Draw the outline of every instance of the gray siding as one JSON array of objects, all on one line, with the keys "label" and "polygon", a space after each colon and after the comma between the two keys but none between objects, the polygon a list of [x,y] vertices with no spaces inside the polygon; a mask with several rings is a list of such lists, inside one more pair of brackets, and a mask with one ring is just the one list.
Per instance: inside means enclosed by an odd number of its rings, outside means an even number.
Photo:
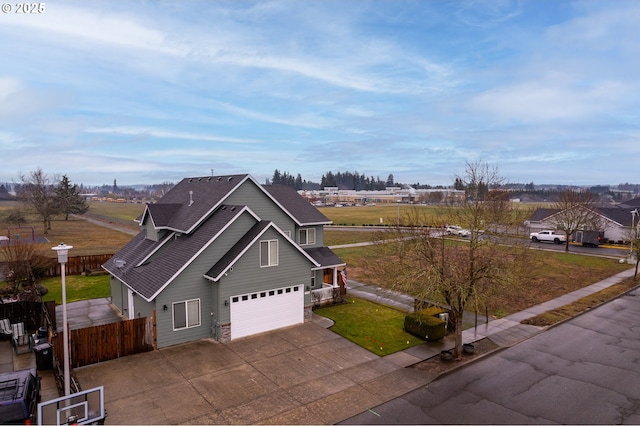
[{"label": "gray siding", "polygon": [[[217,314],[223,302],[214,297],[216,292],[215,284],[204,278],[204,274],[257,222],[247,212],[237,220],[210,246],[203,252],[168,286],[156,298],[156,312],[158,347],[164,347],[212,336],[212,327],[217,318]],[[173,331],[172,308],[172,303],[200,298],[201,314],[201,326]],[[164,305],[167,305],[167,311],[163,311]]]},{"label": "gray siding", "polygon": [[125,306],[126,308],[126,287],[121,281],[117,279],[110,275],[110,291],[112,304],[116,306],[122,313]]},{"label": "gray siding", "polygon": [[281,210],[261,188],[257,188],[254,183],[248,180],[241,185],[224,203],[229,204],[246,205],[263,220],[273,221],[282,231],[291,231],[291,238],[297,242],[297,237],[295,233],[295,224],[293,220]]},{"label": "gray siding", "polygon": [[289,231],[291,237],[295,242],[299,243],[299,229],[314,228],[316,231],[316,239],[315,244],[309,245],[305,245],[305,247],[320,247],[324,246],[324,237],[323,233],[324,227],[321,225],[298,227],[293,220],[280,209],[263,191],[258,188],[251,182],[247,181],[230,196],[226,203],[231,204],[246,205],[263,220],[268,220],[274,222],[278,227],[284,231]]},{"label": "gray siding", "polygon": [[315,277],[313,289],[319,289],[323,287],[323,269],[319,270],[312,271],[313,276]]},{"label": "gray siding", "polygon": [[315,243],[307,245],[301,246],[305,248],[322,247],[324,246],[323,225],[316,225],[314,226],[310,226],[296,227],[295,237],[291,236],[299,245],[300,241],[300,230],[305,229],[315,229]]},{"label": "gray siding", "polygon": [[145,234],[145,237],[154,241],[159,241],[159,231],[155,229],[153,225],[153,221],[147,215],[147,217],[142,225],[142,232],[146,233]]},{"label": "gray siding", "polygon": [[[306,288],[311,283],[310,261],[292,245],[273,229],[269,229],[262,237],[251,246],[241,259],[234,265],[233,270],[219,280],[220,323],[228,323],[230,319],[230,306],[224,306],[224,301],[229,300],[232,296],[294,285],[302,285],[305,292],[305,307],[311,303],[310,294],[306,294]],[[260,267],[260,240],[278,239],[279,261],[278,266],[268,267]]]},{"label": "gray siding", "polygon": [[139,318],[152,316],[155,309],[155,302],[148,302],[141,297],[137,295],[133,296],[134,306],[134,318]]}]

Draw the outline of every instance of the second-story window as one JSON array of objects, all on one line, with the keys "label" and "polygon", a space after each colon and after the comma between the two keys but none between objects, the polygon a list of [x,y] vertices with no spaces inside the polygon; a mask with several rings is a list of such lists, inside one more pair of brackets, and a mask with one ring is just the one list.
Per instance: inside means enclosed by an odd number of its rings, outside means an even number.
[{"label": "second-story window", "polygon": [[266,240],[260,242],[260,267],[278,266],[278,240]]},{"label": "second-story window", "polygon": [[301,229],[299,232],[299,244],[302,245],[310,245],[315,244],[315,229],[313,228],[308,228],[306,229]]}]

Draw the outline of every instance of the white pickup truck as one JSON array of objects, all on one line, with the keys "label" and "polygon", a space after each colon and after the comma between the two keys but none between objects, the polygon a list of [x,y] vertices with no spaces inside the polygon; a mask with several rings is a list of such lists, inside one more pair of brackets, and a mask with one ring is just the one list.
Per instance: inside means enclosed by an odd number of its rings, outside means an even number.
[{"label": "white pickup truck", "polygon": [[548,242],[552,242],[556,244],[561,244],[566,242],[566,236],[563,234],[559,234],[554,231],[550,230],[544,230],[539,232],[534,232],[530,234],[530,239],[534,242],[540,242],[544,241]]}]

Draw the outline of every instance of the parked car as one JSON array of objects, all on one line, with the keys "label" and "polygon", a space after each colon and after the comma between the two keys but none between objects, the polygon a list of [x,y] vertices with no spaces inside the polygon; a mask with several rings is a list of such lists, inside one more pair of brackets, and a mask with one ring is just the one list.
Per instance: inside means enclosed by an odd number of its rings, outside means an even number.
[{"label": "parked car", "polygon": [[456,225],[447,225],[445,229],[445,233],[448,235],[458,235],[458,232],[462,230],[462,229],[460,226]]},{"label": "parked car", "polygon": [[466,229],[463,228],[457,225],[447,225],[445,229],[445,233],[448,235],[455,235],[463,237],[469,237],[471,234],[470,230]]},{"label": "parked car", "polygon": [[458,231],[457,235],[463,237],[470,237],[471,233],[471,231],[463,228]]},{"label": "parked car", "polygon": [[36,424],[36,414],[37,406],[40,400],[40,377],[38,377],[36,368],[28,369],[0,374],[0,424]]},{"label": "parked car", "polygon": [[566,242],[566,236],[563,234],[559,234],[552,230],[542,230],[544,231],[530,233],[530,237],[533,242],[552,242],[556,244],[561,244]]}]

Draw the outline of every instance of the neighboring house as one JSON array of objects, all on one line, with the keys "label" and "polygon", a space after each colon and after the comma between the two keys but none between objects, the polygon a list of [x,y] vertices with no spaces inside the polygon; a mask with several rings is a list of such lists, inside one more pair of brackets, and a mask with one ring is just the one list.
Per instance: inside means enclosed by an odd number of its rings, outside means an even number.
[{"label": "neighboring house", "polygon": [[184,179],[168,192],[155,204],[148,204],[139,220],[142,231],[102,266],[111,274],[111,302],[128,318],[156,316],[157,348],[209,337],[224,342],[241,337],[301,323],[310,318],[314,292],[326,292],[323,288],[334,290],[342,283],[340,271],[346,266],[324,243],[323,227],[332,222],[288,186],[261,185],[248,174]]},{"label": "neighboring house", "polygon": [[[634,217],[633,211],[640,211],[640,207],[634,207],[640,204],[640,197],[626,202],[615,207],[598,207],[592,208],[598,217],[601,224],[601,229],[596,230],[603,231],[606,239],[613,242],[629,242],[632,234],[632,225],[638,233],[640,228],[640,216],[636,213]],[[537,230],[549,229],[556,230],[556,216],[560,213],[560,209],[538,208],[533,214],[524,224],[533,232]],[[574,235],[574,240],[579,241],[580,237],[579,232]]]}]

